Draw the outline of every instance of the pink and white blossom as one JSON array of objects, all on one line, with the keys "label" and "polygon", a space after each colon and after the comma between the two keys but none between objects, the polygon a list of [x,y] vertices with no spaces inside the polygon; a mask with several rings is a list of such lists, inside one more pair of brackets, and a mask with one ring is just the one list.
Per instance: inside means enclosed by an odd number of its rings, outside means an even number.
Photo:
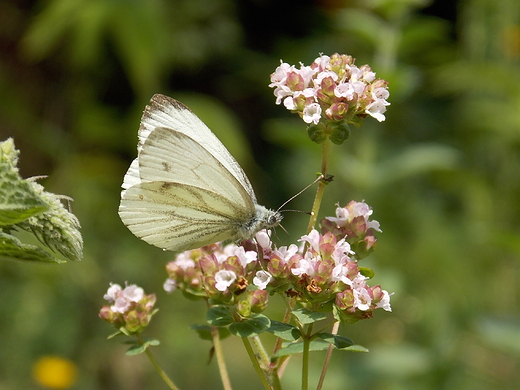
[{"label": "pink and white blossom", "polygon": [[236,279],[237,278],[236,274],[232,271],[226,270],[220,270],[222,271],[218,271],[215,275],[215,288],[219,291],[223,292],[227,290],[229,286],[231,286]]},{"label": "pink and white blossom", "polygon": [[[288,110],[299,113],[305,123],[317,125],[321,121],[343,121],[357,123],[368,115],[379,121],[385,120],[386,107],[391,104],[387,101],[389,95],[387,81],[378,78],[368,65],[358,67],[354,64],[355,59],[350,56],[336,53],[329,57],[322,54],[308,67],[302,64],[298,67],[282,62],[271,76],[271,82],[268,87],[273,87],[277,105],[282,103]],[[340,106],[341,110],[333,109]]]}]

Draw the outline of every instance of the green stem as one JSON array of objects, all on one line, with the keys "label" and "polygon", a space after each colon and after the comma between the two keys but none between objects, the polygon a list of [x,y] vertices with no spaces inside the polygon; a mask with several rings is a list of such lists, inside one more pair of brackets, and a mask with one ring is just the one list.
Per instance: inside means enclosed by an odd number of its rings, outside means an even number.
[{"label": "green stem", "polygon": [[[160,376],[167,385],[171,390],[179,390],[168,376],[162,369],[157,362],[149,349],[150,348],[145,348],[145,353],[148,358]],[[139,344],[142,345],[143,341],[140,335],[141,334],[137,335],[137,336]]]},{"label": "green stem", "polygon": [[[309,233],[313,229],[316,223],[325,187],[327,183],[324,179],[319,181],[318,186],[312,209],[308,227],[306,232]],[[322,152],[321,173],[325,179],[327,175],[328,164],[330,149],[330,144],[328,138],[322,143]]]},{"label": "green stem", "polygon": [[270,362],[269,357],[259,337],[255,335],[252,339],[254,345],[257,351],[260,360],[265,370],[268,370],[270,367]]},{"label": "green stem", "polygon": [[272,389],[277,390],[282,390],[281,384],[276,367],[275,365],[271,364],[270,358],[261,341],[258,336],[253,336],[252,340],[259,356],[259,360],[263,366],[264,375],[269,375]]},{"label": "green stem", "polygon": [[221,378],[222,383],[224,390],[232,390],[231,384],[228,373],[223,353],[221,341],[219,336],[218,327],[212,327],[212,336],[214,349]]},{"label": "green stem", "polygon": [[[322,370],[316,390],[321,390],[324,382],[325,377],[327,372],[331,357],[334,347],[331,343],[328,348]],[[339,329],[339,325],[340,325],[339,321],[336,321],[333,326],[331,333],[335,335],[337,335]]]},{"label": "green stem", "polygon": [[310,336],[312,333],[313,324],[311,323],[309,326],[307,331],[303,338],[303,346],[302,369],[302,385],[301,390],[308,390],[309,376],[309,362],[310,344],[310,340],[311,342]]},{"label": "green stem", "polygon": [[263,385],[266,390],[273,390],[273,388],[269,382],[267,377],[261,367],[256,356],[252,347],[247,337],[242,337],[243,344],[249,356],[255,370],[261,381]]}]

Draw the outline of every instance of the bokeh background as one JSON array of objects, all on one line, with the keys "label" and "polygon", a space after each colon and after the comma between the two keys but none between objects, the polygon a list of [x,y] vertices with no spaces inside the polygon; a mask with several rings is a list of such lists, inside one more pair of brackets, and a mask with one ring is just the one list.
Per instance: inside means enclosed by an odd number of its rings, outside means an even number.
[{"label": "bokeh background", "polygon": [[[319,146],[308,140],[303,121],[276,104],[267,83],[279,61],[310,64],[320,53],[349,53],[390,82],[390,103],[385,123],[368,118],[362,128],[352,130],[351,139],[340,147],[334,146],[330,172],[336,179],[327,189],[322,215],[332,215],[336,201],[345,204],[352,199],[369,203],[382,227],[377,251],[362,263],[377,272],[372,284],[380,284],[392,293],[393,313],[377,312],[374,318],[339,330],[371,350],[368,354],[334,353],[325,389],[519,389],[520,381],[520,1],[473,0],[445,1],[411,0],[236,0],[0,0],[0,140],[11,136],[21,151],[20,167],[22,176],[49,175],[42,183],[49,191],[74,197],[73,211],[81,221],[86,253],[82,262],[56,266],[0,262],[0,390],[42,389],[32,376],[39,359],[58,356],[73,364],[78,376],[71,389],[166,389],[144,355],[125,357],[126,346],[117,339],[105,340],[113,330],[96,316],[109,282],[136,283],[157,294],[159,311],[146,334],[163,342],[153,352],[182,389],[220,389],[215,361],[209,362],[210,342],[200,340],[188,326],[204,322],[204,304],[162,292],[165,263],[173,256],[139,241],[125,228],[117,216],[121,179],[136,151],[136,133],[143,108],[153,93],[165,93],[187,104],[213,129],[243,166],[257,191],[259,202],[273,209],[313,180],[319,168]],[[236,389],[261,389],[239,341],[226,339],[224,344],[233,383]],[[305,232],[306,214],[287,213],[283,224],[290,234],[278,233],[280,241],[288,244]],[[283,382],[287,389],[298,388],[299,359],[292,361]],[[287,207],[309,211],[314,194],[310,189]],[[315,383],[324,354],[314,353],[311,383]]]}]

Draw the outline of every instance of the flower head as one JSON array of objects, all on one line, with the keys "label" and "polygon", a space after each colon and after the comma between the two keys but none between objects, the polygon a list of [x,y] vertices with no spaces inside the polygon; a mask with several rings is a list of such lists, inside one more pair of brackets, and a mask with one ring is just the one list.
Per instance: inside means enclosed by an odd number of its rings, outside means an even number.
[{"label": "flower head", "polygon": [[[269,296],[276,292],[285,294],[304,307],[310,305],[334,305],[340,318],[350,322],[369,317],[376,308],[390,309],[390,295],[379,286],[371,287],[367,284],[369,278],[361,272],[357,261],[368,252],[367,248],[374,249],[375,239],[372,231],[381,231],[378,222],[371,220],[372,210],[366,203],[351,201],[344,207],[337,207],[335,216],[321,220],[321,232],[314,229],[299,239],[300,245],[276,246],[271,240],[269,233],[265,230],[258,232],[253,240],[244,241],[241,245],[231,244],[224,246],[217,244],[181,253],[167,265],[168,277],[164,285],[167,291],[182,290],[185,294],[207,298],[214,304],[232,306],[237,313],[246,317],[265,310]],[[358,77],[369,77],[368,73],[359,72]],[[301,81],[303,89],[308,81],[303,77]],[[112,287],[111,296],[116,295],[117,287]],[[279,78],[285,73],[280,71]]]},{"label": "flower head", "polygon": [[277,105],[283,103],[286,108],[299,114],[306,123],[316,125],[321,122],[325,124],[329,121],[337,122],[342,121],[359,125],[366,116],[370,116],[380,121],[384,121],[386,108],[390,104],[387,100],[389,96],[388,83],[384,80],[376,78],[375,74],[367,64],[358,67],[354,64],[355,59],[350,56],[336,53],[331,56],[321,55],[309,66],[300,65],[299,69],[292,65],[282,62],[271,76],[271,82],[268,86],[273,87]]},{"label": "flower head", "polygon": [[111,305],[102,307],[99,314],[101,318],[111,323],[123,332],[130,334],[141,333],[147,326],[156,310],[153,308],[156,298],[154,294],[148,295],[144,295],[144,290],[136,285],[126,285],[124,289],[119,285],[111,283],[107,292],[104,297]]},{"label": "flower head", "polygon": [[322,232],[331,232],[337,237],[344,237],[347,242],[351,245],[358,259],[365,257],[374,250],[377,240],[374,235],[374,231],[381,232],[379,221],[371,220],[370,218],[373,212],[371,208],[366,203],[362,202],[351,201],[345,206],[341,208],[338,204],[335,217],[327,217],[321,222]]}]

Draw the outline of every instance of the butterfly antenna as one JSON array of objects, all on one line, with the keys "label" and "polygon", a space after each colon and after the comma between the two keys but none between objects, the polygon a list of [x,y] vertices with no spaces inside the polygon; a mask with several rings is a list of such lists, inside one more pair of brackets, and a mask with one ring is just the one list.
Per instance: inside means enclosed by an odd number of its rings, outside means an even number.
[{"label": "butterfly antenna", "polygon": [[[280,206],[277,211],[279,211],[287,204],[306,190],[319,181],[326,178],[325,177],[323,174],[320,174],[316,179],[304,188],[297,193],[291,197]],[[332,179],[327,178],[327,180],[331,181]],[[288,211],[290,210],[285,210]]]}]

